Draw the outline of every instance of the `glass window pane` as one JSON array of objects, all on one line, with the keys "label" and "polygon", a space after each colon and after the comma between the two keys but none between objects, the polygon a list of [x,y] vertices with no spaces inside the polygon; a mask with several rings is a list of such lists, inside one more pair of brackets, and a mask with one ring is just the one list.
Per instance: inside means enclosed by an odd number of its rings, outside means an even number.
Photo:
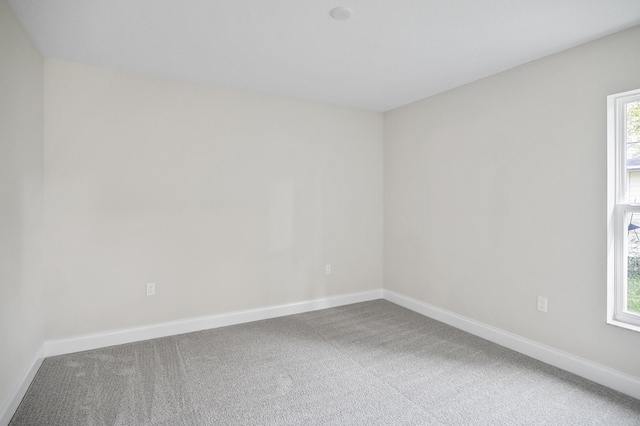
[{"label": "glass window pane", "polygon": [[640,101],[635,102],[630,102],[626,104],[626,155],[627,177],[627,203],[640,204]]},{"label": "glass window pane", "polygon": [[627,233],[627,275],[626,298],[626,311],[640,314],[640,213],[630,213],[626,215]]},{"label": "glass window pane", "polygon": [[627,142],[636,143],[640,142],[640,101],[633,102],[626,103],[627,129]]}]

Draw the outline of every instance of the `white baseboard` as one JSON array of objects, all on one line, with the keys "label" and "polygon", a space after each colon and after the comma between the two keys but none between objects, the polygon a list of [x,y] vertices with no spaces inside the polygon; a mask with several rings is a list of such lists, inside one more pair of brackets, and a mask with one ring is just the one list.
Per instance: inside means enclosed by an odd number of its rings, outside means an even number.
[{"label": "white baseboard", "polygon": [[28,389],[28,388],[42,363],[45,356],[44,344],[42,345],[30,365],[24,373],[20,380],[3,405],[0,410],[0,426],[4,426],[8,425]]},{"label": "white baseboard", "polygon": [[640,380],[632,376],[620,372],[607,367],[555,349],[536,342],[448,311],[425,303],[389,290],[383,290],[383,298],[391,302],[495,343],[518,352],[575,374],[640,400]]},{"label": "white baseboard", "polygon": [[45,356],[53,356],[94,349],[145,340],[227,326],[323,309],[378,299],[382,299],[382,289],[329,297],[296,303],[259,308],[162,323],[149,326],[109,331],[84,335],[65,339],[45,341]]}]

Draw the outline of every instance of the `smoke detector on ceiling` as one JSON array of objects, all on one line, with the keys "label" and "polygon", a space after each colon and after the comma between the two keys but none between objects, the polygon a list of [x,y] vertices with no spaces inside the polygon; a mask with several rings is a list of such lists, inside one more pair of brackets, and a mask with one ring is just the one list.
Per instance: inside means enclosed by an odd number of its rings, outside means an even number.
[{"label": "smoke detector on ceiling", "polygon": [[352,10],[348,8],[340,7],[336,7],[330,11],[330,14],[334,19],[339,20],[345,20],[351,17],[352,15]]}]

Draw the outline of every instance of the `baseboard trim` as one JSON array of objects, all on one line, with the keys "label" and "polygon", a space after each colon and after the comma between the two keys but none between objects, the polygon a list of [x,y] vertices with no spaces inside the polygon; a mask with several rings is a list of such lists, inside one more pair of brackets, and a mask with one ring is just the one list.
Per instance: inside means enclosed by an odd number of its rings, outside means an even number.
[{"label": "baseboard trim", "polygon": [[383,298],[391,302],[409,309],[505,347],[575,374],[640,400],[640,380],[634,377],[601,365],[525,338],[431,305],[389,290],[384,289]]},{"label": "baseboard trim", "polygon": [[143,327],[132,328],[89,334],[65,339],[45,341],[45,356],[54,356],[145,340],[227,326],[329,308],[382,298],[382,289],[334,296],[295,303],[233,312],[162,323]]},{"label": "baseboard trim", "polygon": [[44,359],[45,355],[45,348],[43,343],[36,355],[16,386],[7,399],[5,403],[0,410],[0,426],[7,426],[11,420],[20,403],[25,395],[29,387]]}]

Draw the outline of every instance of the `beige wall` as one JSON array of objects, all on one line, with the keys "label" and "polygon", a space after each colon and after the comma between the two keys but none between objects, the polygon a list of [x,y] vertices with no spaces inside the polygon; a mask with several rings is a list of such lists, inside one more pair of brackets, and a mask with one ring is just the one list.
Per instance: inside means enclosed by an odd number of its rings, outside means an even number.
[{"label": "beige wall", "polygon": [[[385,288],[633,375],[640,378],[640,340],[637,333],[606,324],[606,95],[640,87],[640,27],[635,28],[504,72],[390,112],[385,114]],[[547,314],[536,311],[536,296],[547,296],[549,305]]]},{"label": "beige wall", "polygon": [[[45,61],[45,204],[48,339],[306,300],[382,287],[382,123],[382,114],[260,94],[217,88],[55,61]],[[156,282],[157,296],[145,296],[145,283]],[[333,275],[325,275],[324,264],[333,264]]]},{"label": "beige wall", "polygon": [[42,243],[43,161],[43,60],[7,3],[3,0],[0,3],[0,340],[2,348],[0,352],[0,414],[9,395],[34,359],[43,341],[43,322],[41,305],[42,283]]}]

